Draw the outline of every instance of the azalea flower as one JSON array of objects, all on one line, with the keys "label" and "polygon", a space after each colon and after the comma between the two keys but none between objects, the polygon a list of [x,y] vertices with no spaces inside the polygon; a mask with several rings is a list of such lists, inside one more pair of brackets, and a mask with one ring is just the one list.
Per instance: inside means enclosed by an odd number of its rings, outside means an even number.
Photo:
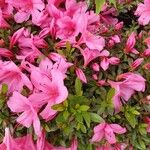
[{"label": "azalea flower", "polygon": [[35,146],[32,139],[32,136],[29,134],[25,136],[16,138],[13,138],[10,133],[9,128],[5,128],[5,136],[3,140],[3,142],[4,143],[0,144],[0,149],[3,150],[13,150],[11,149],[18,150],[30,150],[28,149],[32,150],[36,150]]},{"label": "azalea flower", "polygon": [[139,54],[139,52],[134,48],[136,41],[136,35],[133,31],[129,36],[124,49],[125,53],[130,53]]},{"label": "azalea flower", "polygon": [[139,91],[144,92],[145,90],[145,82],[146,80],[140,75],[132,73],[128,72],[130,73],[125,73],[118,76],[118,79],[125,79],[122,81],[118,82],[110,81],[109,79],[108,83],[112,86],[110,87],[115,88],[115,94],[113,98],[113,101],[116,112],[119,112],[121,108],[122,104],[122,102],[128,101],[130,98],[135,92],[135,91]]},{"label": "azalea flower", "polygon": [[115,133],[120,134],[122,134],[126,132],[126,128],[122,128],[120,125],[116,124],[109,124],[104,122],[94,127],[94,134],[91,140],[93,142],[98,142],[102,140],[104,138],[111,144],[113,144],[117,142],[115,135]]},{"label": "azalea flower", "polygon": [[21,0],[6,0],[7,3],[12,6],[17,10],[17,12],[14,17],[16,22],[19,23],[21,23],[28,20],[31,14],[32,18],[33,24],[35,19],[36,20],[37,13],[38,15],[40,12],[41,11],[45,8],[45,6],[42,0],[25,0],[27,1]]},{"label": "azalea flower", "polygon": [[85,75],[81,69],[80,68],[76,68],[76,74],[77,76],[82,82],[87,83],[87,80]]},{"label": "azalea flower", "polygon": [[150,0],[144,0],[144,3],[139,3],[137,8],[135,12],[135,15],[140,17],[139,18],[139,20],[138,18],[139,24],[143,25],[147,25],[150,21]]},{"label": "azalea flower", "polygon": [[[33,97],[31,96],[28,97],[30,98],[27,98],[19,93],[17,92],[13,92],[12,98],[11,96],[9,100],[7,103],[8,106],[12,112],[18,113],[22,113],[17,119],[16,118],[17,122],[28,128],[33,124],[34,129],[36,134],[39,136],[41,135],[41,132],[40,121],[38,117],[38,113],[37,115],[38,110],[36,106],[37,105],[35,105],[31,102],[34,101]],[[39,97],[36,97],[36,101],[38,98]]]},{"label": "azalea flower", "polygon": [[5,84],[9,85],[8,86],[8,91],[9,93],[12,92],[16,91],[21,92],[23,88],[23,86],[25,86],[29,88],[31,90],[33,89],[32,85],[28,77],[24,74],[22,72],[12,61],[8,61],[4,62],[1,62],[0,65],[0,70],[1,68],[0,75],[0,85]]}]

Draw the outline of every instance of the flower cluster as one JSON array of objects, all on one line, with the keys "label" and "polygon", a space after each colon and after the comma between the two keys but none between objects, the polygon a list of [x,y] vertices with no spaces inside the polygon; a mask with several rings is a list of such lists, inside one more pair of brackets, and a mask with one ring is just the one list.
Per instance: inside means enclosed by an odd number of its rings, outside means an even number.
[{"label": "flower cluster", "polygon": [[[141,149],[145,150],[150,148],[150,90],[150,58],[150,0],[143,0],[145,2],[128,0],[111,0],[100,2],[69,0],[0,0],[0,127],[0,150],[81,150],[85,149],[90,150],[110,150]],[[100,8],[100,14],[95,13],[95,8]]]}]

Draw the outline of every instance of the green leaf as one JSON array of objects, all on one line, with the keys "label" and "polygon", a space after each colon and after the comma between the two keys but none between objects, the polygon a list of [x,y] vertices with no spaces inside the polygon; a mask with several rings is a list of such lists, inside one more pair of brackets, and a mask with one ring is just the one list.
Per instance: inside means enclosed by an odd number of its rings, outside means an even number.
[{"label": "green leaf", "polygon": [[89,113],[87,112],[83,112],[82,115],[85,121],[88,128],[90,127],[91,119],[91,117]]},{"label": "green leaf", "polygon": [[86,105],[81,105],[79,108],[80,111],[87,111],[90,107]]},{"label": "green leaf", "polygon": [[103,121],[103,118],[98,115],[99,114],[94,113],[90,113],[92,123],[93,122],[99,123]]},{"label": "green leaf", "polygon": [[82,96],[82,85],[81,81],[77,78],[76,77],[75,84],[75,91],[77,96]]},{"label": "green leaf", "polygon": [[2,84],[1,92],[2,94],[6,94],[8,90],[8,85],[6,84]]},{"label": "green leaf", "polygon": [[86,127],[82,124],[80,124],[80,128],[83,133],[86,133],[87,131]]},{"label": "green leaf", "polygon": [[66,48],[69,53],[71,49],[71,45],[69,41],[67,41],[66,44]]},{"label": "green leaf", "polygon": [[81,114],[80,113],[76,113],[76,116],[75,114],[77,122],[82,123],[83,123],[83,118]]},{"label": "green leaf", "polygon": [[114,5],[116,8],[116,0],[109,0],[109,3]]},{"label": "green leaf", "polygon": [[64,119],[67,120],[69,116],[69,112],[68,111],[64,111],[63,114]]},{"label": "green leaf", "polygon": [[51,108],[54,110],[60,111],[60,112],[65,110],[65,107],[61,104],[55,104],[57,105],[53,105]]},{"label": "green leaf", "polygon": [[125,116],[130,125],[131,125],[134,129],[137,124],[136,116],[130,113],[126,112],[125,111]]},{"label": "green leaf", "polygon": [[99,14],[102,8],[105,3],[105,0],[95,0],[96,8],[96,14]]},{"label": "green leaf", "polygon": [[112,88],[108,91],[107,96],[107,101],[112,101],[112,99],[115,94],[115,90],[116,89]]}]

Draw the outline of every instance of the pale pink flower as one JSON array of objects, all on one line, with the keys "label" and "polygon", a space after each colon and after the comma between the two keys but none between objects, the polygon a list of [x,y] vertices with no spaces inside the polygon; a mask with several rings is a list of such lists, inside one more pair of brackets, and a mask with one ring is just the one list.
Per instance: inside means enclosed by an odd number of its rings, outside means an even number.
[{"label": "pale pink flower", "polygon": [[87,83],[87,81],[86,77],[84,73],[80,68],[76,68],[76,74],[77,76],[82,82]]},{"label": "pale pink flower", "polygon": [[131,70],[134,70],[141,65],[144,60],[143,58],[140,58],[136,59],[133,63],[132,62],[130,66]]},{"label": "pale pink flower", "polygon": [[0,84],[3,84],[4,83],[8,85],[8,91],[10,92],[17,91],[21,92],[23,88],[24,85],[28,87],[31,91],[32,89],[33,88],[31,83],[29,79],[26,75],[22,73],[20,69],[11,61],[6,61],[8,62],[2,62],[0,65]]},{"label": "pale pink flower", "polygon": [[[29,96],[29,98],[24,97],[24,96],[17,92],[13,92],[12,98],[11,96],[7,103],[8,107],[10,108],[12,112],[19,113],[23,113],[15,120],[19,123],[28,128],[33,124],[34,129],[36,134],[39,136],[41,135],[41,131],[40,120],[39,120],[37,112],[38,110],[36,106],[37,105],[32,104],[32,101],[35,101],[32,96]],[[36,97],[37,102],[38,101],[38,97]]]},{"label": "pale pink flower", "polygon": [[118,79],[124,79],[124,80],[119,82],[109,81],[107,82],[112,86],[110,87],[115,88],[115,94],[113,98],[113,101],[116,112],[119,112],[121,108],[122,104],[122,102],[125,102],[129,100],[131,96],[136,92],[134,91],[139,91],[144,92],[145,90],[145,79],[140,75],[132,73],[128,72],[130,73],[125,73],[118,76]]},{"label": "pale pink flower", "polygon": [[150,0],[144,0],[144,3],[139,3],[137,8],[135,12],[135,15],[140,17],[139,18],[138,20],[139,24],[143,25],[147,25],[150,21]]},{"label": "pale pink flower", "polygon": [[125,53],[130,53],[139,54],[139,52],[134,48],[136,41],[136,35],[133,31],[129,36],[128,38],[124,49]]},{"label": "pale pink flower", "polygon": [[115,133],[120,134],[122,134],[126,132],[126,128],[124,128],[117,124],[109,124],[104,122],[94,127],[94,134],[91,140],[93,142],[98,142],[102,140],[103,138],[107,140],[110,144],[113,144],[117,142],[115,135]]}]

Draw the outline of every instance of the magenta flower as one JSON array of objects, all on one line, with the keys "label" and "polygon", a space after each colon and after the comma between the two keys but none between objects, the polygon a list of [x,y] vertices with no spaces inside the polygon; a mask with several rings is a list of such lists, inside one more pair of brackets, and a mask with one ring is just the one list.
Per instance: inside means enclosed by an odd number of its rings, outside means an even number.
[{"label": "magenta flower", "polygon": [[110,144],[113,144],[117,142],[115,135],[115,133],[120,134],[122,134],[126,132],[126,128],[122,128],[120,125],[116,124],[109,124],[104,122],[94,127],[94,134],[91,140],[93,142],[98,142],[102,140],[103,138],[107,140]]},{"label": "magenta flower", "polygon": [[[10,108],[12,112],[19,113],[23,113],[17,118],[17,122],[28,128],[33,124],[34,129],[36,134],[39,136],[41,135],[41,133],[40,120],[39,120],[37,112],[38,110],[36,106],[37,105],[32,104],[32,101],[34,101],[33,97],[31,96],[28,98],[24,97],[24,96],[17,92],[14,92],[12,96],[7,103],[8,107]],[[39,97],[36,97],[36,101],[38,98]]]},{"label": "magenta flower", "polygon": [[135,10],[135,15],[139,16],[138,23],[139,21],[139,24],[143,25],[147,25],[150,21],[150,0],[144,0],[144,3],[139,3],[136,12]]}]

